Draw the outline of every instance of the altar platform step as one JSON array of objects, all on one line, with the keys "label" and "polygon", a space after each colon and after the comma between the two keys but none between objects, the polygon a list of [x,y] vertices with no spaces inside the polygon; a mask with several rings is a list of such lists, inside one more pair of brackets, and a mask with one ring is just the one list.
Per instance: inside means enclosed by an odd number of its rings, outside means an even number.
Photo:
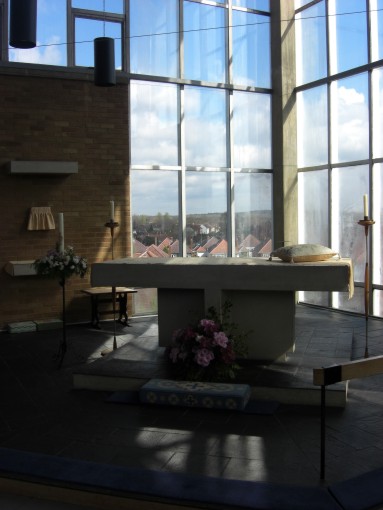
[{"label": "altar platform step", "polygon": [[[320,405],[320,387],[313,385],[313,369],[351,360],[353,337],[352,328],[344,327],[344,322],[337,327],[334,323],[328,327],[315,324],[309,325],[306,320],[297,330],[295,351],[287,353],[286,357],[271,363],[263,363],[251,360],[243,360],[242,364],[243,368],[238,375],[236,382],[251,385],[251,399],[263,401],[274,401],[282,404],[303,405]],[[117,340],[118,348],[107,355],[87,364],[77,366],[72,373],[74,388],[99,391],[139,391],[141,387],[151,379],[171,379],[163,348],[158,347],[157,322],[151,318],[149,330],[145,326],[145,318],[133,319],[126,338],[119,329]],[[347,383],[340,383],[327,387],[326,402],[328,406],[345,407],[347,399]]]}]

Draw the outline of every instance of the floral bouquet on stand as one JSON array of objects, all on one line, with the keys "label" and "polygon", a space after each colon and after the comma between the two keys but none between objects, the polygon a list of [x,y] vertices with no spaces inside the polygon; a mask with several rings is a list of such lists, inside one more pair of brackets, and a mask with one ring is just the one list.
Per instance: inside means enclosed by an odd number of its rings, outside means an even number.
[{"label": "floral bouquet on stand", "polygon": [[74,275],[79,275],[82,279],[85,275],[88,267],[86,259],[75,254],[73,247],[69,246],[63,251],[59,251],[58,246],[53,250],[49,250],[45,256],[34,261],[33,266],[39,276],[45,276],[53,278],[57,278],[61,281],[66,279]]},{"label": "floral bouquet on stand", "polygon": [[75,254],[73,247],[69,246],[65,250],[60,250],[57,244],[56,249],[48,251],[46,256],[34,261],[33,266],[38,275],[51,278],[57,278],[59,283],[62,288],[62,308],[63,334],[58,353],[56,357],[60,368],[63,362],[65,354],[67,350],[66,329],[66,308],[65,304],[66,300],[65,295],[66,280],[73,275],[77,275],[83,278],[87,272],[88,266],[86,259]]},{"label": "floral bouquet on stand", "polygon": [[209,308],[206,318],[201,319],[193,326],[177,330],[173,334],[173,345],[167,348],[166,353],[170,361],[171,369],[177,378],[185,380],[217,382],[235,379],[237,371],[241,368],[237,360],[246,356],[246,350],[245,335],[237,332],[237,326],[229,321],[230,303],[225,302],[222,308],[221,318],[214,307]]}]

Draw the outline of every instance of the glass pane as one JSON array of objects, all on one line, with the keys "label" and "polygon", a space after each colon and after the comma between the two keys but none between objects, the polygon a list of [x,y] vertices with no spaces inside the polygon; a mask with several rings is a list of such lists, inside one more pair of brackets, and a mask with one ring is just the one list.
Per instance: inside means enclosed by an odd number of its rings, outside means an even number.
[{"label": "glass pane", "polygon": [[366,2],[359,0],[329,0],[329,25],[330,47],[330,61],[331,75],[366,64],[368,60],[367,45],[367,25]]},{"label": "glass pane", "polygon": [[[149,171],[132,170],[130,183],[131,187],[131,205],[133,238],[135,242],[133,247],[134,257],[147,257],[146,248],[153,245],[160,247],[163,252],[162,257],[169,256],[169,251],[165,246],[159,246],[167,239],[173,242],[178,239],[178,230],[179,226],[178,217],[178,172],[173,171],[147,170]],[[160,256],[160,251],[156,256]]]},{"label": "glass pane", "polygon": [[327,87],[323,86],[297,93],[297,153],[298,167],[303,167],[327,164],[328,160],[328,142]]},{"label": "glass pane", "polygon": [[[157,171],[132,171],[130,176],[131,192],[131,206],[133,241],[133,256],[137,258],[156,257],[166,257],[173,256],[175,246],[177,257],[178,247],[178,172]],[[157,290],[147,288],[138,290],[133,299],[133,314],[138,315],[157,312]]]},{"label": "glass pane", "polygon": [[331,87],[331,94],[332,116],[331,120],[332,136],[332,162],[343,162],[363,159],[367,159],[369,154],[369,126],[368,121],[369,117],[368,106],[368,84],[367,73],[362,74],[334,82]]},{"label": "glass pane", "polygon": [[374,290],[373,293],[373,315],[380,317],[383,317],[383,291],[378,290]]},{"label": "glass pane", "polygon": [[315,171],[298,173],[298,207],[299,243],[311,243],[320,244],[327,246],[329,242],[328,187],[328,170]]},{"label": "glass pane", "polygon": [[270,10],[269,0],[232,0],[232,3],[233,7],[242,7],[259,10],[267,12],[271,11]]},{"label": "glass pane", "polygon": [[121,69],[122,65],[121,47],[122,33],[122,27],[120,23],[104,22],[100,20],[95,20],[79,18],[75,18],[75,66],[94,67],[94,39],[98,37],[109,37],[114,39],[115,55],[115,69]]},{"label": "glass pane", "polygon": [[193,256],[204,256],[227,257],[227,243],[226,239],[227,223],[227,174],[219,172],[198,172],[188,171],[186,174],[186,211],[187,233],[187,245],[191,248]]},{"label": "glass pane", "polygon": [[235,255],[242,257],[268,257],[272,249],[272,174],[235,173]]},{"label": "glass pane", "polygon": [[371,42],[371,56],[372,62],[383,58],[383,0],[370,0],[370,4]]},{"label": "glass pane", "polygon": [[45,2],[43,9],[38,2],[37,21],[37,34],[36,47],[31,49],[19,49],[9,48],[9,60],[15,62],[33,63],[50,65],[67,66],[67,47],[66,20],[67,16],[66,7],[66,0],[57,0],[54,2]]},{"label": "glass pane", "polygon": [[305,5],[311,2],[313,0],[295,0],[295,9],[297,9],[304,6]]},{"label": "glass pane", "polygon": [[233,11],[233,82],[238,85],[247,85],[265,88],[271,88],[270,51],[270,17],[239,11]]},{"label": "glass pane", "polygon": [[365,256],[365,241],[364,228],[358,224],[358,220],[363,219],[364,214],[363,209],[363,195],[368,194],[369,176],[369,170],[368,165],[339,168],[333,169],[332,175],[332,248],[343,257],[352,258],[354,266],[354,280],[358,282],[364,282]]},{"label": "glass pane", "polygon": [[380,68],[372,70],[372,103],[373,143],[373,158],[383,157],[383,69]]},{"label": "glass pane", "polygon": [[375,164],[373,168],[373,204],[372,217],[375,221],[375,223],[370,229],[369,233],[372,237],[373,245],[373,254],[372,265],[373,271],[372,278],[373,284],[383,285],[383,253],[382,249],[383,243],[383,164]]},{"label": "glass pane", "polygon": [[184,2],[184,77],[188,79],[201,80],[222,83],[226,81],[225,54],[225,9],[217,7],[189,2]]},{"label": "glass pane", "polygon": [[146,164],[153,165],[167,165],[176,166],[178,162],[178,128],[177,89],[176,85],[144,82],[131,82],[131,158],[132,164],[142,165]]},{"label": "glass pane", "polygon": [[187,166],[227,167],[226,146],[226,99],[225,92],[221,90],[207,89],[191,87],[185,87],[185,99],[184,103],[185,111],[185,160]]},{"label": "glass pane", "polygon": [[334,308],[356,313],[364,313],[364,288],[356,287],[354,293],[354,295],[350,300],[347,292],[341,292],[343,293],[335,292],[333,294],[333,304]]},{"label": "glass pane", "polygon": [[302,302],[309,304],[326,307],[330,306],[330,293],[326,292],[325,292],[304,291],[306,292],[299,292],[299,301]]},{"label": "glass pane", "polygon": [[325,77],[327,73],[326,31],[325,4],[326,3],[322,2],[311,7],[296,16],[295,30],[296,36],[296,60],[297,86],[306,83]]},{"label": "glass pane", "polygon": [[77,8],[104,12],[108,12],[122,14],[124,13],[124,0],[72,0],[72,7]]},{"label": "glass pane", "polygon": [[160,2],[157,0],[131,0],[130,7],[130,64],[132,73],[149,74],[157,76],[161,76],[178,77],[178,15],[177,0],[164,0]]},{"label": "glass pane", "polygon": [[234,92],[233,97],[233,163],[235,168],[255,168],[270,169],[272,165],[271,156],[271,96],[266,94],[259,94],[243,92]]}]

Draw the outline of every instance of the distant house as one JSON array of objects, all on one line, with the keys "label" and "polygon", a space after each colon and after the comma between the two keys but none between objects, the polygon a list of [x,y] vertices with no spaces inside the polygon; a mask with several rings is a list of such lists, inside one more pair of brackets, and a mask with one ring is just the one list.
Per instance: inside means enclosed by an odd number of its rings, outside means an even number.
[{"label": "distant house", "polygon": [[140,257],[146,251],[147,247],[148,246],[146,246],[136,239],[133,239],[133,256],[136,257]]},{"label": "distant house", "polygon": [[272,241],[273,240],[269,239],[258,252],[257,256],[260,257],[269,257],[272,250]]},{"label": "distant house", "polygon": [[210,233],[210,227],[202,224],[199,227],[199,234],[204,234],[206,235]]},{"label": "distant house", "polygon": [[169,256],[168,254],[157,246],[153,244],[148,247],[147,246],[145,252],[140,255],[139,254],[139,258],[168,258]]},{"label": "distant house", "polygon": [[209,250],[215,246],[216,246],[219,241],[219,239],[214,236],[207,240],[205,244],[201,245],[197,245],[195,249],[192,250],[194,254],[195,254],[200,257],[204,256],[208,256],[208,254]]},{"label": "distant house", "polygon": [[209,254],[208,256],[215,257],[227,257],[228,251],[228,244],[226,240],[222,238],[222,240],[218,242],[215,246],[210,249]]},{"label": "distant house", "polygon": [[250,234],[246,236],[240,244],[237,252],[239,256],[246,257],[251,257],[255,256],[255,253],[257,248],[261,244],[259,240],[254,235]]}]

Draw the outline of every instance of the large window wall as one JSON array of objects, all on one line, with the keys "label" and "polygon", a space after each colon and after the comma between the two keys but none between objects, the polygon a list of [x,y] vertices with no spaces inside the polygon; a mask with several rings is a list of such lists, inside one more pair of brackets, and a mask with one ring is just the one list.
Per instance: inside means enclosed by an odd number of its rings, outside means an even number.
[{"label": "large window wall", "polygon": [[[272,226],[272,209],[270,11],[268,1],[216,1],[204,2],[197,0],[131,0],[130,8],[131,118],[131,157],[133,230],[137,241],[135,256],[152,256],[153,244],[164,251],[163,256],[265,256],[271,251]],[[141,189],[152,189],[153,179],[157,184],[154,193],[136,195],[137,186],[140,182]],[[148,5],[156,15],[147,17]],[[160,220],[165,214],[167,218],[166,227]]]},{"label": "large window wall", "polygon": [[343,257],[351,257],[353,261],[356,290],[354,298],[350,301],[340,293],[302,293],[301,298],[307,302],[333,306],[340,309],[364,313],[364,276],[366,257],[364,228],[357,223],[364,216],[363,195],[368,194],[370,216],[376,221],[370,230],[369,245],[369,264],[372,274],[371,313],[383,316],[382,285],[382,252],[381,248],[382,228],[381,170],[383,153],[381,140],[383,109],[382,103],[383,41],[382,36],[383,0],[319,0],[315,2],[296,0],[296,13],[295,17],[297,64],[297,123],[299,186],[299,241],[329,245]]}]

